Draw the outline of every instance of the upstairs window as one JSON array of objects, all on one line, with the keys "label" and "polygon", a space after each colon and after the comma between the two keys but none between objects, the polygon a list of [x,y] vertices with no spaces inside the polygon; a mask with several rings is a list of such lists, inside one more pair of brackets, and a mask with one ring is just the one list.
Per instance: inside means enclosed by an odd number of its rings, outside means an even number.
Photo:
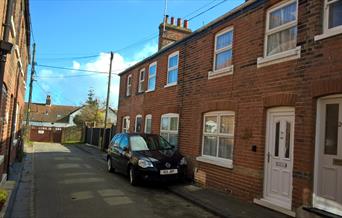
[{"label": "upstairs window", "polygon": [[144,88],[145,74],[145,69],[141,69],[143,70],[140,70],[139,74],[139,78],[138,91],[139,93],[144,92],[145,86]]},{"label": "upstairs window", "polygon": [[146,91],[154,91],[156,86],[156,79],[157,67],[157,63],[155,62],[153,63],[149,66],[149,71],[148,86],[148,90]]},{"label": "upstairs window", "polygon": [[230,28],[218,33],[215,37],[215,50],[214,63],[214,67],[213,72],[222,70],[221,71],[228,68],[232,65],[232,52],[233,34],[233,30],[234,29]]},{"label": "upstairs window", "polygon": [[325,8],[326,26],[328,30],[330,30],[336,28],[342,28],[342,0],[325,0]]},{"label": "upstairs window", "polygon": [[132,75],[129,75],[127,78],[126,94],[126,96],[130,96],[131,94],[132,80]]},{"label": "upstairs window", "polygon": [[168,64],[167,81],[167,85],[173,85],[177,84],[178,76],[178,71],[179,57],[179,53],[178,51],[172,54],[168,57]]},{"label": "upstairs window", "polygon": [[149,133],[148,134],[152,133],[152,116],[153,115],[149,114],[147,116],[146,114],[145,121],[145,133]]},{"label": "upstairs window", "polygon": [[265,56],[271,56],[280,53],[288,51],[296,48],[297,40],[297,0],[292,0],[271,9],[267,13],[266,36],[266,43]]},{"label": "upstairs window", "polygon": [[129,132],[130,122],[130,118],[129,116],[125,116],[123,119],[122,128],[122,132],[127,133]]},{"label": "upstairs window", "polygon": [[178,146],[178,129],[179,115],[177,114],[163,114],[161,118],[160,131],[160,135],[164,138],[171,144],[176,146],[177,144]]}]

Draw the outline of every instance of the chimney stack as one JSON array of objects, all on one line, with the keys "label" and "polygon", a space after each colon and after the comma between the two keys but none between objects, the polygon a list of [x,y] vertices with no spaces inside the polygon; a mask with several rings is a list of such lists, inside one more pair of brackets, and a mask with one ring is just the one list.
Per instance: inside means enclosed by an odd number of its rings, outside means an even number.
[{"label": "chimney stack", "polygon": [[47,95],[46,100],[46,106],[51,106],[51,96],[49,95]]},{"label": "chimney stack", "polygon": [[178,18],[177,21],[177,25],[175,22],[175,18],[171,16],[170,23],[168,23],[168,15],[165,15],[163,23],[159,25],[159,50],[174,42],[178,41],[191,34],[192,32],[188,27],[189,23],[188,20],[184,20],[184,24],[182,26],[182,18]]}]

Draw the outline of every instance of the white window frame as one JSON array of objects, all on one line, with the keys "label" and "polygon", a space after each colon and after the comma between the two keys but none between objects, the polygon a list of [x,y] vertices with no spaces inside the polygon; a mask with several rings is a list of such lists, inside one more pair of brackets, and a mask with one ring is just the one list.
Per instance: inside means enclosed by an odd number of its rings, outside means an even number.
[{"label": "white window frame", "polygon": [[[148,133],[148,134],[152,133],[152,116],[153,115],[149,114],[145,116],[145,122],[144,133]],[[151,128],[150,132],[147,132],[147,120],[150,119],[151,121]]]},{"label": "white window frame", "polygon": [[329,0],[324,0],[324,4],[323,23],[323,33],[320,35],[315,36],[315,39],[316,41],[334,36],[342,33],[342,25],[333,28],[329,28],[329,12],[330,14],[329,8],[330,10],[329,5],[336,2],[341,1],[339,0],[333,0],[330,2],[327,1]]},{"label": "white window frame", "polygon": [[[143,120],[142,119],[142,115],[138,114],[135,119],[135,130],[133,131],[137,132],[137,122],[138,118],[141,118],[141,123]],[[141,124],[141,129],[142,127],[142,122]]]},{"label": "white window frame", "polygon": [[[146,72],[145,68],[144,68],[140,70],[139,75],[138,91],[140,93],[144,92],[143,88],[144,86],[143,87],[144,83],[146,74]],[[143,73],[144,74],[143,77],[143,79],[141,78],[142,76],[141,74]]]},{"label": "white window frame", "polygon": [[[264,56],[257,59],[257,66],[258,68],[274,64],[292,60],[300,58],[301,54],[301,46],[298,46],[292,49],[275,54],[271,55],[267,55],[268,41],[268,36],[278,32],[280,32],[284,30],[289,29],[295,26],[298,26],[298,0],[285,0],[274,6],[269,9],[266,13],[266,25],[264,40]],[[282,8],[294,3],[295,2],[297,3],[296,20],[290,22],[274,28],[271,31],[269,28],[270,14],[275,11]]]},{"label": "white window frame", "polygon": [[[149,67],[148,79],[147,83],[148,81],[147,87],[147,91],[145,92],[150,92],[155,91],[157,84],[157,78],[156,80],[157,72],[157,62],[154,62],[150,64]],[[150,79],[153,78],[155,77],[155,87],[152,89],[150,89],[149,84]],[[156,70],[155,75],[151,76],[150,71],[151,67],[152,67],[155,66],[156,68]]]},{"label": "white window frame", "polygon": [[[199,161],[211,164],[216,165],[227,168],[233,168],[234,147],[235,145],[235,130],[236,116],[234,111],[216,111],[214,112],[209,112],[204,114],[203,117],[202,137],[202,141],[201,156],[197,157],[196,160]],[[217,152],[216,157],[211,156],[209,155],[205,155],[203,154],[204,148],[204,137],[206,136],[215,136],[219,138],[219,137],[227,137],[231,139],[233,139],[233,144],[231,152],[232,154],[232,159],[229,159],[218,157],[219,147],[219,139],[217,141]],[[221,120],[220,117],[223,116],[234,116],[234,127],[233,134],[224,133],[220,133],[220,124]],[[217,119],[217,127],[218,125],[217,133],[206,133],[205,130],[205,123],[206,117],[211,117],[216,115]]]},{"label": "white window frame", "polygon": [[[172,86],[177,85],[178,81],[178,77],[179,61],[179,51],[177,51],[173,53],[168,56],[168,63],[167,78],[167,83],[165,87],[169,87]],[[175,82],[169,83],[169,72],[177,69],[177,81]],[[178,56],[177,61],[177,66],[171,67],[169,65],[171,57],[172,58],[176,56]]]},{"label": "white window frame", "polygon": [[[122,125],[122,132],[129,133],[130,125],[130,118],[129,116],[125,116],[124,118],[123,116]],[[124,125],[126,124],[127,126]],[[126,119],[126,123],[125,121]]]},{"label": "white window frame", "polygon": [[[160,123],[160,136],[163,133],[168,134],[168,138],[165,139],[168,141],[169,141],[169,134],[177,134],[177,137],[179,137],[178,133],[179,127],[179,114],[175,113],[167,113],[169,114],[164,114],[161,116]],[[169,129],[167,130],[162,130],[162,119],[164,118],[169,118],[169,127],[168,125]],[[171,124],[171,118],[177,118],[177,130],[170,130]],[[178,139],[177,140],[178,142]]]},{"label": "white window frame", "polygon": [[128,75],[127,80],[126,84],[127,82],[126,91],[126,96],[130,96],[132,91],[131,89],[132,87],[132,75],[130,75],[132,74]]},{"label": "white window frame", "polygon": [[[217,70],[216,69],[216,56],[217,54],[225,51],[232,50],[232,60],[233,58],[233,52],[234,34],[234,27],[229,27],[220,31],[215,35],[214,54],[213,70],[208,73],[208,78],[214,78],[226,75],[230,75],[233,74],[234,65],[233,64],[225,68],[224,68]],[[224,34],[229,33],[227,32],[232,32],[232,41],[231,45],[228,46],[217,50],[216,47],[217,47],[217,43],[218,37]]]}]

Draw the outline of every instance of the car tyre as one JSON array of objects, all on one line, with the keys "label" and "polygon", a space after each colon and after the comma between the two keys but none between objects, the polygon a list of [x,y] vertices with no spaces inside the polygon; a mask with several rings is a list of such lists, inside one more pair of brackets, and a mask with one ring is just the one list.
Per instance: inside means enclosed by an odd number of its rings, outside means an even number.
[{"label": "car tyre", "polygon": [[138,179],[136,175],[135,171],[133,167],[130,167],[129,170],[129,180],[131,185],[136,186],[138,183]]},{"label": "car tyre", "polygon": [[114,172],[115,171],[113,167],[112,166],[112,162],[111,158],[107,158],[107,171],[110,172]]}]

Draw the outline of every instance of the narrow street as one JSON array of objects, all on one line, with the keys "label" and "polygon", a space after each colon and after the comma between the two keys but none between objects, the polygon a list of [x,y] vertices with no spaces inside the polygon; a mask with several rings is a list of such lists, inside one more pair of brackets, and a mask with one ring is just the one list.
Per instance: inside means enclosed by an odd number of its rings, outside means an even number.
[{"label": "narrow street", "polygon": [[111,174],[106,171],[105,162],[99,155],[92,155],[88,152],[75,146],[64,146],[59,144],[37,143],[34,146],[33,160],[34,188],[34,214],[36,218],[71,217],[176,217],[214,217],[213,215],[173,194],[161,187],[156,188],[143,186],[134,187],[130,185],[124,176],[116,174]]}]

